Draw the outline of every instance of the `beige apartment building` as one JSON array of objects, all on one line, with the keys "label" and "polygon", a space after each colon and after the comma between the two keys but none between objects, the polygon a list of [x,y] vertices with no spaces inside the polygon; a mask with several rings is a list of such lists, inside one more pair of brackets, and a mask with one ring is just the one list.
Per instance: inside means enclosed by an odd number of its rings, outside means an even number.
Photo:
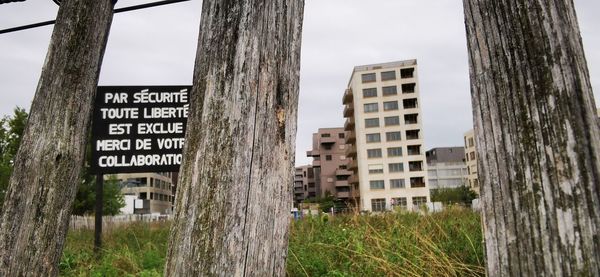
[{"label": "beige apartment building", "polygon": [[472,190],[479,194],[480,193],[480,189],[478,181],[477,170],[477,155],[476,151],[475,144],[474,130],[472,129],[464,134],[464,139],[465,147],[464,145],[465,153],[465,160],[467,167],[468,183]]},{"label": "beige apartment building", "polygon": [[348,181],[359,193],[358,202],[360,210],[371,211],[384,211],[396,206],[410,208],[418,207],[431,201],[426,176],[427,168],[424,148],[424,141],[416,59],[396,62],[359,66],[355,67],[343,98],[344,109],[345,125],[348,146],[347,156],[353,159],[349,167],[355,173]]},{"label": "beige apartment building", "polygon": [[121,186],[121,192],[125,195],[131,195],[136,196],[136,199],[144,201],[136,201],[141,204],[141,206],[135,207],[135,213],[146,214],[153,213],[168,214],[172,214],[174,196],[172,180],[172,173],[131,173],[129,174],[117,174],[115,175]]}]

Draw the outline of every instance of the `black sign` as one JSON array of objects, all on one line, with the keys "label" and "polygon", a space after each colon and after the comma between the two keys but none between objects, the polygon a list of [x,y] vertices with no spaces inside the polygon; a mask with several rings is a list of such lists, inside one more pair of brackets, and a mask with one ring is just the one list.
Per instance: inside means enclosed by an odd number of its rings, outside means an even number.
[{"label": "black sign", "polygon": [[92,137],[93,143],[92,160],[92,171],[103,174],[118,173],[153,172],[177,172],[181,163],[189,104],[189,93],[192,86],[106,86],[98,88],[93,116]]}]

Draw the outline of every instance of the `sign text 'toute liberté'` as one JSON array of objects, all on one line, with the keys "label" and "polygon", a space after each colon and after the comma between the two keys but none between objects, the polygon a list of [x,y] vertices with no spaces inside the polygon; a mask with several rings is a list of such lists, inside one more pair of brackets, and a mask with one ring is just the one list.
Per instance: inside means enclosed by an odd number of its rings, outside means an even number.
[{"label": "sign text 'toute libert\u00e9'", "polygon": [[181,163],[189,105],[189,93],[192,86],[103,86],[98,88],[93,116],[92,137],[93,142],[92,160],[92,171],[100,174],[147,172],[177,172]]}]

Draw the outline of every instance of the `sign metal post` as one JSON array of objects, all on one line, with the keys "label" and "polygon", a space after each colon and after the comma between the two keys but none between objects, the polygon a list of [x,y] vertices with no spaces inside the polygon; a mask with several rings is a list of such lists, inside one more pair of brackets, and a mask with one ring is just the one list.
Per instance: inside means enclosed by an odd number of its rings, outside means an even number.
[{"label": "sign metal post", "polygon": [[103,205],[103,174],[100,173],[96,175],[96,188],[95,217],[94,248],[94,252],[99,255],[102,244],[101,238],[102,230]]}]

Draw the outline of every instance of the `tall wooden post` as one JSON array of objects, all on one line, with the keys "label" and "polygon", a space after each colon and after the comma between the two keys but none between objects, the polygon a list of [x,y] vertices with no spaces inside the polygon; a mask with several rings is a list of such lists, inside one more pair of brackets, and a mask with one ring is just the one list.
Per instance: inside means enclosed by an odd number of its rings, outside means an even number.
[{"label": "tall wooden post", "polygon": [[304,0],[241,0],[237,1],[205,0],[203,4],[198,48],[184,154],[176,198],[175,221],[172,229],[165,276],[284,276],[287,251],[288,227],[291,217],[293,170],[299,81],[301,35]]},{"label": "tall wooden post", "polygon": [[14,169],[6,196],[0,221],[0,276],[56,276],[70,217],[84,159],[86,142],[101,63],[112,19],[113,5],[110,0],[64,0],[61,4],[45,62],[31,109],[28,123],[14,165]]},{"label": "tall wooden post", "polygon": [[481,186],[488,276],[597,276],[600,270],[600,133],[596,119],[595,106],[575,11],[572,0],[464,0],[470,63],[471,84],[478,157],[478,169]]}]

